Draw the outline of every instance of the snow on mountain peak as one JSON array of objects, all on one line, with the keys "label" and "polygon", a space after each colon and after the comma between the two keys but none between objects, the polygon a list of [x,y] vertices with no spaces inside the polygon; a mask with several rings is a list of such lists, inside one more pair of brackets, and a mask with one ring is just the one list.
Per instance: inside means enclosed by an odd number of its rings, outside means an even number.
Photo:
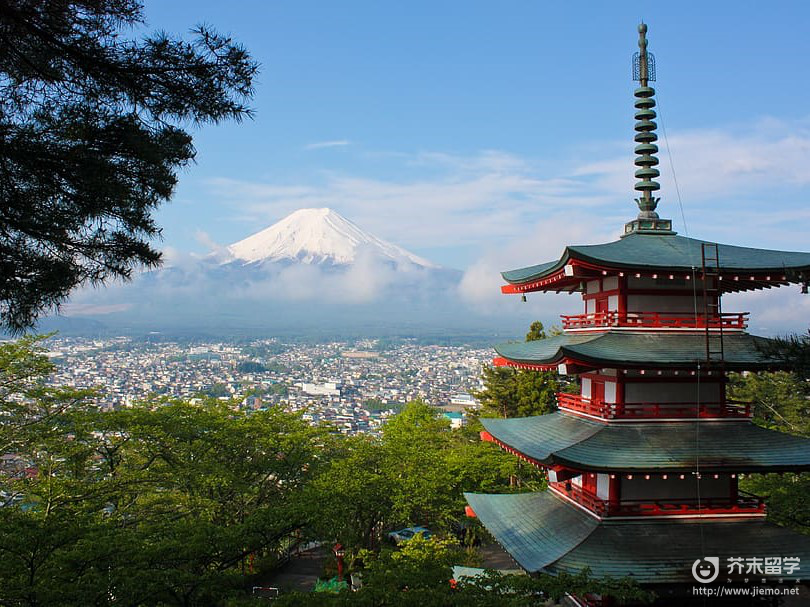
[{"label": "snow on mountain peak", "polygon": [[229,246],[228,251],[233,259],[248,263],[283,261],[296,261],[311,264],[352,264],[361,251],[369,251],[377,257],[399,264],[410,264],[431,268],[437,267],[429,261],[419,257],[393,244],[380,239],[366,232],[330,208],[309,208],[298,210],[269,227]]}]

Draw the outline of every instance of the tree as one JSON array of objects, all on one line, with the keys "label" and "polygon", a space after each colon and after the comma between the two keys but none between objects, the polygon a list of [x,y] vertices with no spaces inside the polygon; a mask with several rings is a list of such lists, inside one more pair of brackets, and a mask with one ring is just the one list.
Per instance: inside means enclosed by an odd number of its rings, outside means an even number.
[{"label": "tree", "polygon": [[140,39],[126,35],[144,22],[140,0],[9,0],[0,4],[0,326],[16,332],[32,326],[40,313],[63,302],[73,288],[84,283],[99,284],[116,278],[129,279],[134,269],[157,267],[162,257],[149,242],[161,233],[151,214],[172,195],[179,170],[195,157],[191,135],[180,126],[242,119],[251,113],[245,104],[252,94],[252,80],[258,68],[243,48],[206,27],[197,27],[193,41],[185,41],[160,33]]},{"label": "tree", "polygon": [[[556,407],[556,393],[569,386],[569,382],[565,381],[554,371],[519,370],[508,367],[487,367],[482,370],[483,389],[473,394],[481,402],[483,416],[497,416],[506,418],[539,415],[553,411]],[[525,342],[542,340],[547,338],[543,324],[539,321],[533,321],[526,336]],[[552,336],[557,334],[557,328],[551,327]]]},{"label": "tree", "polygon": [[[795,357],[787,359],[797,372],[730,374],[729,395],[734,399],[751,403],[753,410],[753,421],[759,425],[775,430],[801,436],[810,437],[810,385],[806,377],[799,374],[807,360],[807,353],[801,351],[801,339],[786,340],[787,349],[782,351],[794,353]],[[766,499],[769,519],[804,533],[810,533],[810,475],[786,473],[782,474],[752,474],[741,477],[741,488]]]},{"label": "tree", "polygon": [[[383,533],[402,526],[425,525],[434,531],[449,530],[453,523],[464,516],[464,491],[511,491],[510,480],[519,473],[520,461],[489,443],[483,443],[467,432],[451,430],[446,420],[433,408],[416,401],[407,404],[401,413],[385,424],[381,437],[359,436],[341,440],[321,475],[312,485],[313,522],[316,537],[340,542],[350,550],[361,548],[378,549]],[[536,475],[532,469],[526,476]]]},{"label": "tree", "polygon": [[805,334],[799,335],[795,334],[777,338],[771,341],[766,347],[766,351],[771,354],[782,360],[792,372],[796,374],[804,380],[810,381],[810,329]]},{"label": "tree", "polygon": [[543,325],[541,321],[535,321],[531,323],[529,332],[526,335],[525,341],[528,342],[545,339],[547,336]]},{"label": "tree", "polygon": [[206,605],[244,594],[244,564],[250,556],[268,557],[284,547],[293,533],[310,523],[304,489],[318,473],[331,443],[324,430],[313,428],[298,416],[274,409],[252,413],[234,410],[233,403],[207,402],[200,406],[182,402],[156,401],[117,411],[102,411],[94,405],[93,393],[50,388],[41,381],[52,368],[33,338],[0,346],[0,429],[5,455],[0,481],[0,603],[18,605],[126,604]]}]

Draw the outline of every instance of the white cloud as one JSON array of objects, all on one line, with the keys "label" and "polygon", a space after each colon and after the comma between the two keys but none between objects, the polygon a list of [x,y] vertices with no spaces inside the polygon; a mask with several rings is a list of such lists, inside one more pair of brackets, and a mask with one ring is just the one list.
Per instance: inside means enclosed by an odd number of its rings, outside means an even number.
[{"label": "white cloud", "polygon": [[[502,247],[489,249],[465,271],[459,286],[460,296],[478,311],[490,313],[499,313],[500,303],[506,296],[501,294],[500,287],[505,283],[499,274],[503,271],[559,259],[568,245],[597,243],[611,240],[614,235],[611,226],[607,226],[596,216],[575,211],[567,214],[560,213],[550,214],[544,219],[530,226],[528,230]],[[539,314],[560,314],[560,303],[565,302],[569,309],[580,305],[567,298],[545,297],[541,294],[531,296],[532,304]]]},{"label": "white cloud", "polygon": [[[343,173],[323,174],[316,183],[300,184],[259,183],[220,178],[209,181],[217,195],[254,226],[266,226],[300,207],[331,206],[368,231],[407,248],[452,249],[459,246],[475,251],[459,287],[459,296],[480,311],[497,312],[500,308],[500,271],[556,259],[566,245],[615,240],[625,222],[635,216],[631,142],[603,142],[590,151],[591,156],[606,155],[589,164],[561,167],[561,158],[530,159],[494,149],[467,156],[436,152],[390,155],[390,159],[414,178],[393,180]],[[810,131],[810,122],[787,123],[773,119],[764,119],[755,124],[710,130],[671,132],[669,138],[690,235],[743,245],[805,250],[810,217]],[[666,145],[661,141],[661,216],[672,218],[680,231],[684,233]]]},{"label": "white cloud", "polygon": [[[332,207],[369,232],[406,248],[439,250],[465,247],[472,255],[457,291],[452,294],[477,312],[493,315],[513,314],[517,298],[500,295],[501,271],[557,259],[566,245],[614,241],[625,222],[634,216],[631,142],[595,144],[590,152],[594,162],[560,168],[563,158],[531,159],[492,149],[465,156],[440,152],[396,153],[388,157],[400,174],[416,177],[391,179],[346,173],[326,173],[307,183],[269,183],[218,178],[207,181],[213,192],[246,225],[244,237],[302,207]],[[786,123],[768,118],[752,125],[670,133],[670,143],[691,235],[749,246],[806,250],[810,213],[810,122]],[[221,293],[223,285],[203,276],[200,267],[207,259],[166,248],[166,264],[177,272],[156,278],[149,287],[151,297],[191,301],[218,298],[228,301],[327,302],[350,305],[375,303],[403,279],[372,259],[363,259],[351,270],[337,274],[306,266],[293,267],[259,278],[245,279]],[[810,314],[810,298],[784,298],[786,289],[754,295],[740,304],[753,309],[753,330],[764,334],[796,329]],[[580,309],[579,298],[532,295],[521,308],[543,318]],[[663,140],[661,150],[662,215],[681,223],[676,193]],[[97,293],[75,299],[86,306],[122,305],[119,299],[100,300]],[[199,231],[196,239],[215,254],[224,250],[209,234]],[[309,149],[350,144],[342,140],[310,144]]]},{"label": "white cloud", "polygon": [[[560,158],[530,159],[494,149],[467,156],[436,152],[397,154],[390,158],[406,174],[418,175],[409,179],[384,179],[346,173],[323,174],[311,183],[266,183],[219,178],[208,181],[215,195],[235,209],[239,218],[251,224],[250,229],[268,225],[299,208],[329,205],[374,234],[408,248],[472,247],[500,246],[528,235],[526,227],[536,225],[553,213],[565,217],[578,211],[602,220],[606,233],[619,234],[623,223],[635,215],[631,142],[602,142],[590,152],[598,160],[584,165],[560,166]],[[810,215],[810,127],[807,122],[787,123],[765,118],[752,126],[670,133],[669,138],[688,227],[692,235],[751,245],[803,247]],[[672,218],[683,233],[683,225],[666,147],[661,140],[661,216]],[[612,155],[624,147],[628,151],[620,156]]]},{"label": "white cloud", "polygon": [[128,311],[133,305],[128,303],[110,304],[105,304],[99,305],[91,303],[67,303],[60,307],[60,314],[67,317],[90,316],[108,315],[114,313]]},{"label": "white cloud", "polygon": [[741,312],[746,311],[751,313],[748,330],[752,333],[760,335],[778,335],[790,333],[805,333],[810,326],[810,296],[801,294],[799,285],[792,285],[787,287],[723,296],[723,308],[725,312]]},{"label": "white cloud", "polygon": [[338,147],[342,147],[346,146],[351,145],[352,142],[348,140],[329,140],[331,141],[326,141],[311,143],[304,146],[304,150],[313,150],[329,148]]}]

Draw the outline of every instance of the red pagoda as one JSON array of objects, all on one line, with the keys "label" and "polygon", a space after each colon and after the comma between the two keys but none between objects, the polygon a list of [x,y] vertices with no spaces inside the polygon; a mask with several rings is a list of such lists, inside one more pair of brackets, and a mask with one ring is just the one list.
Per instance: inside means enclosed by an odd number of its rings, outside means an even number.
[{"label": "red pagoda", "polygon": [[[547,492],[502,495],[466,494],[470,509],[526,572],[575,573],[587,566],[595,577],[630,577],[655,591],[665,604],[688,604],[691,589],[717,574],[712,583],[788,585],[810,578],[810,538],[766,521],[764,501],[737,488],[739,474],[810,470],[810,441],[753,425],[749,406],[726,398],[727,372],[778,370],[783,364],[768,353],[767,340],[747,334],[747,313],[721,311],[723,293],[757,290],[798,283],[806,289],[810,275],[810,254],[730,246],[678,236],[669,220],[658,217],[655,92],[648,82],[655,80],[654,57],[647,50],[646,25],[639,26],[639,52],[634,55],[636,168],[639,216],[625,225],[621,239],[607,244],[567,247],[559,260],[503,273],[503,293],[581,292],[584,305],[581,314],[563,316],[563,334],[545,340],[497,345],[496,365],[580,376],[580,394],[558,394],[558,411],[532,418],[484,419],[482,437],[547,472]],[[582,605],[596,599],[571,598]],[[713,560],[715,572],[703,567]]]}]

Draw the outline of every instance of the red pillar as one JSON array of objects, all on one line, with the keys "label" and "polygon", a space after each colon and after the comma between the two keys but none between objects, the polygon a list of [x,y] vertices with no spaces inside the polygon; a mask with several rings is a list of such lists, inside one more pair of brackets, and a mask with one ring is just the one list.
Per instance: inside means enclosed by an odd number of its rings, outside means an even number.
[{"label": "red pillar", "polygon": [[614,474],[609,477],[608,500],[609,506],[611,510],[618,508],[620,501],[620,478],[619,474]]}]

